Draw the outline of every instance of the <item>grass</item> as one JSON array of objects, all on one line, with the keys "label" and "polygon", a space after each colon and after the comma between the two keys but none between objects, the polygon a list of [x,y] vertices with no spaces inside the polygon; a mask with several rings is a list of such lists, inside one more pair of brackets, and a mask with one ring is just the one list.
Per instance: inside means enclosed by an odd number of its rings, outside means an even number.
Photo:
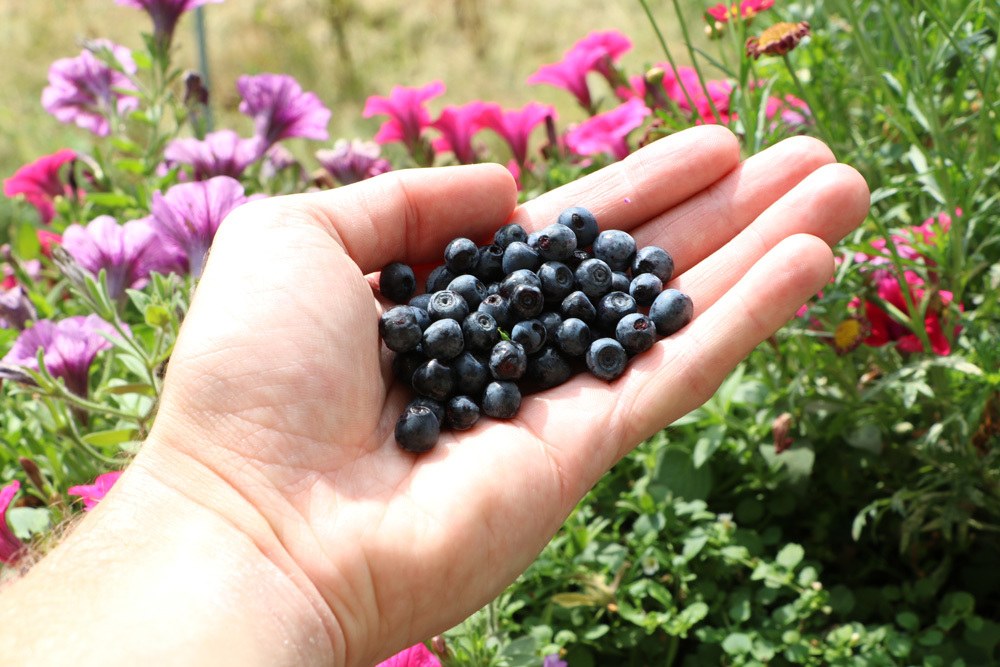
[{"label": "grass", "polygon": [[[365,99],[371,94],[386,94],[393,85],[421,85],[438,78],[447,84],[447,94],[433,102],[434,109],[479,98],[517,107],[533,99],[558,105],[565,121],[580,115],[567,94],[547,86],[528,86],[524,80],[542,64],[558,60],[565,49],[589,31],[618,29],[636,43],[622,63],[636,73],[663,56],[638,2],[593,0],[509,0],[496,4],[480,0],[413,0],[404,3],[387,0],[235,0],[205,7],[211,80],[217,127],[230,127],[249,135],[249,122],[237,113],[236,78],[243,73],[278,72],[294,75],[306,90],[314,90],[333,111],[331,137],[371,137],[378,122],[360,118]],[[50,64],[58,58],[78,56],[82,40],[105,37],[135,49],[140,46],[140,32],[150,29],[145,13],[107,0],[49,0],[33,2],[0,1],[0,61],[18,66],[0,68],[0,90],[7,91],[0,112],[0,177],[6,177],[24,163],[64,146],[87,150],[93,138],[84,131],[58,123],[42,109],[39,101]],[[175,63],[182,68],[196,67],[194,21],[187,15],[177,29]],[[670,39],[681,51],[679,32],[667,3],[654,6]],[[691,19],[700,15],[692,3]]]}]

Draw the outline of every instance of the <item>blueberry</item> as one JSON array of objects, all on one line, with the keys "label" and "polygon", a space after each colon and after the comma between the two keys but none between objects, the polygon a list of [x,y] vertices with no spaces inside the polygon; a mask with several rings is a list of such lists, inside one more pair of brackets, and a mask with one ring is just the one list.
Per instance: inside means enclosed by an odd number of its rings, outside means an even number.
[{"label": "blueberry", "polygon": [[575,233],[569,227],[559,224],[554,224],[547,227],[541,231],[534,246],[544,261],[564,261],[571,257],[577,246],[577,239]]},{"label": "blueberry", "polygon": [[596,300],[611,290],[613,275],[612,270],[606,262],[597,258],[593,258],[584,261],[578,266],[575,272],[576,283],[579,290],[583,291],[591,300]]},{"label": "blueberry", "polygon": [[502,340],[495,345],[490,355],[489,366],[492,375],[498,380],[516,380],[523,376],[527,365],[527,355],[522,345],[515,342]]},{"label": "blueberry", "polygon": [[394,374],[399,380],[409,386],[415,370],[428,361],[428,360],[421,350],[418,349],[395,354],[392,361],[392,366]]},{"label": "blueberry", "polygon": [[455,430],[467,430],[477,423],[480,417],[480,410],[479,405],[468,396],[456,396],[449,400],[446,407],[446,413],[445,422],[448,427]]},{"label": "blueberry", "polygon": [[405,306],[411,309],[422,331],[427,329],[426,328],[430,325],[432,321],[425,308],[419,308],[415,306]]},{"label": "blueberry", "polygon": [[592,254],[584,250],[577,248],[571,256],[571,257],[563,262],[573,270],[574,270],[585,260],[593,258]]},{"label": "blueberry", "polygon": [[587,367],[594,376],[604,380],[610,381],[620,376],[624,371],[627,361],[627,355],[623,347],[617,340],[610,338],[599,338],[592,343],[585,356]]},{"label": "blueberry", "polygon": [[416,453],[426,452],[435,446],[440,436],[440,423],[432,410],[425,406],[417,405],[406,409],[397,421],[395,428],[395,438],[399,446],[406,451]]},{"label": "blueberry", "polygon": [[446,318],[455,320],[461,322],[469,313],[469,309],[468,305],[462,297],[456,293],[448,290],[442,290],[432,294],[427,310],[430,317],[433,321]]},{"label": "blueberry", "polygon": [[466,349],[477,352],[486,352],[491,351],[493,347],[500,339],[500,331],[494,317],[487,312],[481,310],[468,314],[462,324],[462,329]]},{"label": "blueberry", "polygon": [[593,244],[598,235],[598,224],[594,215],[588,210],[582,207],[572,207],[563,211],[559,216],[557,222],[572,229],[577,239],[577,248],[585,248]]},{"label": "blueberry", "polygon": [[519,225],[515,223],[504,225],[504,226],[497,230],[494,236],[494,243],[505,250],[513,241],[526,242],[528,235],[524,229]]},{"label": "blueberry", "polygon": [[540,288],[530,285],[523,284],[515,288],[512,293],[510,299],[510,303],[511,309],[516,318],[521,320],[535,318],[541,313],[544,307],[544,298]]},{"label": "blueberry", "polygon": [[412,307],[424,310],[426,313],[431,297],[431,293],[423,293],[412,297],[407,304]]},{"label": "blueberry", "polygon": [[638,250],[632,264],[632,275],[636,276],[649,273],[655,275],[664,285],[671,280],[674,269],[674,262],[672,256],[665,250],[657,246],[647,246]]},{"label": "blueberry", "polygon": [[548,341],[554,341],[555,339],[556,333],[563,320],[562,316],[558,313],[554,311],[547,311],[540,314],[538,318],[545,328],[546,332],[546,337]]},{"label": "blueberry", "polygon": [[404,263],[394,262],[383,268],[379,278],[379,290],[384,297],[393,302],[399,304],[407,302],[413,295],[416,285],[416,279],[412,268]]},{"label": "blueberry", "polygon": [[455,381],[454,392],[460,394],[474,395],[478,396],[492,379],[488,365],[469,352],[464,352],[453,360],[450,363]]},{"label": "blueberry", "polygon": [[448,318],[444,318],[434,322],[424,331],[421,344],[424,354],[433,359],[440,359],[445,360],[453,358],[462,352],[464,348],[464,342],[462,325],[455,320]]},{"label": "blueberry", "polygon": [[528,365],[525,376],[529,384],[534,390],[541,391],[563,384],[572,377],[573,370],[570,364],[562,354],[553,346],[547,346],[539,353],[529,358]]},{"label": "blueberry", "polygon": [[404,352],[415,349],[420,342],[422,335],[422,331],[414,309],[409,306],[396,306],[384,312],[379,321],[379,333],[386,346],[391,350],[398,352]]},{"label": "blueberry", "polygon": [[523,347],[526,354],[533,354],[542,348],[546,341],[547,333],[543,324],[537,319],[525,320],[514,325],[511,331],[510,337],[512,341],[518,343]]},{"label": "blueberry", "polygon": [[452,369],[440,360],[431,359],[416,369],[412,376],[411,385],[418,394],[437,400],[444,400],[453,392],[454,380]]},{"label": "blueberry", "polygon": [[611,291],[629,292],[629,289],[631,281],[626,273],[619,271],[615,271],[612,275],[612,282]]},{"label": "blueberry", "polygon": [[498,327],[507,328],[510,320],[509,303],[506,298],[498,294],[491,294],[485,298],[478,308],[476,312],[486,313],[493,317]]},{"label": "blueberry", "polygon": [[424,397],[418,397],[409,402],[406,408],[408,410],[413,407],[422,406],[429,408],[434,414],[437,417],[439,424],[444,424],[446,415],[445,410],[445,405],[440,401]]},{"label": "blueberry", "polygon": [[613,332],[619,320],[626,315],[637,312],[637,305],[635,300],[625,292],[616,291],[605,294],[597,304],[598,323],[608,332]]},{"label": "blueberry", "polygon": [[605,230],[599,234],[593,244],[593,253],[595,257],[604,261],[615,271],[627,271],[631,266],[633,260],[636,256],[636,243],[631,235],[621,230]]},{"label": "blueberry", "polygon": [[575,277],[573,271],[565,264],[555,261],[549,261],[542,264],[537,273],[544,298],[549,301],[560,301],[575,289]]},{"label": "blueberry", "polygon": [[662,281],[654,273],[642,273],[635,276],[631,282],[628,291],[640,307],[649,307],[663,289]]},{"label": "blueberry", "polygon": [[428,276],[425,283],[425,291],[429,293],[437,292],[446,289],[447,285],[457,276],[445,266],[441,265],[432,270]]},{"label": "blueberry", "polygon": [[472,240],[465,238],[457,238],[449,242],[445,249],[444,256],[445,265],[453,274],[460,275],[466,273],[473,269],[478,259],[478,247]]},{"label": "blueberry", "polygon": [[499,293],[506,298],[510,298],[515,288],[521,285],[529,285],[541,288],[542,284],[540,276],[535,271],[526,269],[520,269],[512,272],[503,279],[499,287]]},{"label": "blueberry", "polygon": [[565,354],[571,356],[583,356],[587,351],[593,339],[592,333],[588,325],[582,320],[575,318],[568,318],[563,321],[556,333],[555,340],[560,350]]},{"label": "blueberry", "polygon": [[576,318],[588,323],[595,322],[597,315],[596,310],[593,304],[584,292],[578,290],[567,296],[563,301],[560,308],[561,314],[564,319],[571,318]]},{"label": "blueberry", "polygon": [[475,275],[485,282],[494,282],[502,279],[504,275],[502,265],[504,249],[495,243],[490,245],[481,247],[478,252],[477,263],[474,271]]},{"label": "blueberry", "polygon": [[500,419],[509,419],[515,416],[521,404],[521,392],[515,383],[507,381],[494,381],[488,385],[483,394],[481,405],[482,412],[488,416]]},{"label": "blueberry", "polygon": [[458,276],[448,284],[447,289],[460,295],[465,301],[470,311],[476,309],[481,302],[487,295],[486,286],[475,276],[471,274],[464,274]]},{"label": "blueberry", "polygon": [[633,356],[646,351],[652,347],[656,340],[656,330],[651,320],[646,316],[640,313],[633,313],[625,316],[618,322],[615,331],[615,337],[625,350],[628,355]]},{"label": "blueberry", "polygon": [[502,266],[504,273],[509,274],[519,269],[527,269],[533,271],[537,270],[542,262],[541,255],[524,242],[514,241],[505,249],[502,262]]},{"label": "blueberry", "polygon": [[658,295],[650,307],[649,316],[660,336],[668,336],[682,328],[693,318],[693,302],[689,296],[675,289],[666,289]]}]

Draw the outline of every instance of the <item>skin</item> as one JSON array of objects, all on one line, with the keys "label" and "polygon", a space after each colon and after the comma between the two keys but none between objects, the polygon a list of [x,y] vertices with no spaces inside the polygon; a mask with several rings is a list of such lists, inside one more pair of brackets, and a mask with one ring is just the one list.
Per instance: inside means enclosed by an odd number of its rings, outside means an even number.
[{"label": "skin", "polygon": [[[538,554],[579,500],[612,465],[644,439],[707,400],[731,370],[829,280],[833,269],[831,246],[863,220],[870,200],[864,180],[815,139],[792,138],[740,163],[737,139],[724,128],[705,125],[665,138],[603,170],[518,207],[510,173],[495,164],[395,172],[345,188],[267,200],[238,209],[222,225],[172,357],[156,426],[141,452],[112,491],[63,543],[0,596],[0,651],[12,664],[39,655],[77,664],[135,664],[143,657],[165,664],[325,664],[366,666],[456,624],[503,590]],[[692,296],[695,320],[635,360],[623,377],[609,384],[586,375],[526,400],[512,421],[483,420],[469,432],[443,435],[435,450],[420,456],[400,451],[392,431],[408,395],[392,381],[388,353],[378,340],[377,319],[385,305],[372,289],[375,271],[392,260],[417,265],[440,264],[442,249],[455,236],[485,237],[510,220],[537,231],[573,204],[592,209],[603,228],[627,229],[639,244],[667,247],[677,262],[673,286]]]}]

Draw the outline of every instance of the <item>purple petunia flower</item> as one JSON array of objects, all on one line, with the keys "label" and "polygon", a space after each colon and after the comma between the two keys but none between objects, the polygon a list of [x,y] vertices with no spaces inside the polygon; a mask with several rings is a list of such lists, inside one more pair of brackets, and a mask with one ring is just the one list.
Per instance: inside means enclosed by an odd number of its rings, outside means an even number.
[{"label": "purple petunia flower", "polygon": [[151,16],[154,27],[154,35],[162,44],[170,44],[177,22],[182,14],[205,4],[220,3],[224,0],[116,0],[118,5],[134,7],[144,11]]},{"label": "purple petunia flower", "polygon": [[170,164],[191,165],[194,180],[204,180],[216,176],[229,176],[238,179],[248,166],[260,158],[263,152],[263,141],[260,137],[242,138],[233,130],[221,130],[207,134],[202,141],[195,138],[183,138],[175,139],[169,143],[164,151],[164,159]]},{"label": "purple petunia flower", "polygon": [[412,151],[420,142],[422,131],[431,124],[430,116],[424,105],[425,102],[444,93],[446,88],[441,81],[435,81],[423,87],[417,88],[398,86],[392,88],[388,97],[370,96],[367,100],[362,114],[366,119],[378,115],[386,115],[390,118],[382,124],[374,139],[379,144],[401,142]]},{"label": "purple petunia flower", "polygon": [[14,563],[23,545],[10,528],[7,521],[7,511],[20,487],[20,481],[14,480],[0,490],[0,562],[7,563]]},{"label": "purple petunia flower", "polygon": [[175,185],[165,193],[157,192],[153,194],[152,209],[153,225],[164,239],[183,253],[189,273],[196,278],[201,276],[207,252],[222,221],[236,207],[247,201],[242,184],[228,176],[219,176],[208,180]]},{"label": "purple petunia flower", "polygon": [[[137,90],[129,76],[137,71],[129,49],[106,40],[95,40],[77,57],[57,60],[50,68],[48,76],[49,85],[42,92],[42,106],[60,122],[75,124],[100,136],[107,136],[110,132],[110,117],[123,115],[137,108],[139,103],[138,98],[123,91]],[[113,68],[95,54],[106,52],[119,65]]]},{"label": "purple petunia flower", "polygon": [[149,217],[130,221],[121,226],[113,217],[104,215],[95,218],[86,227],[76,224],[70,226],[64,231],[62,245],[76,262],[96,276],[103,268],[106,272],[109,297],[116,299],[124,294],[126,288],[142,289],[153,271],[164,273],[183,266],[183,256],[161,240]]},{"label": "purple petunia flower", "polygon": [[630,151],[626,138],[629,133],[641,125],[646,117],[653,112],[640,100],[634,98],[608,111],[595,116],[570,129],[566,134],[565,140],[568,147],[578,155],[586,156],[605,153],[610,154],[619,159],[626,157]]},{"label": "purple petunia flower", "polygon": [[381,149],[377,143],[358,140],[349,141],[341,139],[334,143],[334,149],[324,149],[316,151],[315,156],[324,169],[332,175],[340,184],[345,185],[361,181],[392,170],[391,163],[381,156]]},{"label": "purple petunia flower", "polygon": [[0,293],[0,327],[7,328],[15,328],[23,330],[29,321],[37,320],[37,314],[34,306],[28,297],[26,292],[22,286],[17,285]]},{"label": "purple petunia flower", "polygon": [[524,165],[527,159],[528,141],[531,133],[536,126],[544,122],[547,117],[556,118],[556,111],[554,107],[536,102],[531,102],[520,109],[503,111],[496,103],[484,112],[483,119],[483,125],[491,129],[501,136],[509,145],[515,160],[520,165]]},{"label": "purple petunia flower", "polygon": [[568,667],[568,663],[560,658],[558,654],[550,654],[545,657],[543,663],[542,667]]},{"label": "purple petunia flower", "polygon": [[478,101],[473,101],[461,106],[446,106],[442,111],[438,119],[430,125],[440,131],[442,136],[434,140],[432,146],[436,152],[444,152],[451,151],[459,162],[463,164],[470,164],[476,162],[476,154],[472,144],[472,138],[474,134],[484,127],[484,115],[493,104]]},{"label": "purple petunia flower", "polygon": [[113,326],[96,315],[70,317],[57,322],[42,319],[21,333],[10,350],[1,361],[5,364],[38,371],[37,353],[40,348],[44,351],[44,364],[49,373],[64,380],[67,389],[84,398],[88,392],[88,377],[90,365],[99,352],[110,347],[111,343],[99,332],[118,336]]},{"label": "purple petunia flower", "polygon": [[242,98],[238,111],[254,119],[257,134],[263,141],[265,150],[280,140],[297,137],[324,141],[328,139],[327,127],[332,114],[314,93],[304,92],[298,82],[290,76],[277,74],[261,74],[253,76],[242,76],[237,81],[237,88]]}]

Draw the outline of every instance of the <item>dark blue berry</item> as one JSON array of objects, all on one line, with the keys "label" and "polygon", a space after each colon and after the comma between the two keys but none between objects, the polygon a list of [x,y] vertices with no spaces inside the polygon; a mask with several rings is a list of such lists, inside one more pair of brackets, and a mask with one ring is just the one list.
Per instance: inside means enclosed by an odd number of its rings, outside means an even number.
[{"label": "dark blue berry", "polygon": [[573,373],[573,369],[565,357],[553,346],[548,346],[537,354],[529,358],[528,366],[525,377],[529,385],[536,391],[542,391],[562,384],[569,380]]},{"label": "dark blue berry", "polygon": [[655,275],[664,285],[673,277],[674,263],[672,256],[665,250],[657,246],[647,246],[638,250],[632,264],[632,276],[649,273]]},{"label": "dark blue berry", "polygon": [[524,242],[514,241],[505,249],[502,264],[504,273],[509,274],[519,269],[527,269],[533,271],[537,270],[542,263],[542,259],[538,252]]},{"label": "dark blue berry", "polygon": [[515,383],[507,381],[494,381],[488,385],[483,394],[481,405],[482,414],[499,419],[509,419],[515,416],[521,404],[521,392]]},{"label": "dark blue berry", "polygon": [[660,336],[668,336],[683,328],[693,317],[693,302],[689,296],[675,289],[667,289],[660,293],[650,307],[649,316],[656,328],[657,332]]},{"label": "dark blue berry", "polygon": [[438,419],[430,408],[421,405],[417,405],[406,409],[397,421],[395,428],[395,438],[399,446],[406,451],[416,453],[426,452],[435,446],[440,436],[440,424]]},{"label": "dark blue berry", "polygon": [[462,330],[465,340],[466,349],[477,352],[489,352],[500,339],[500,332],[495,318],[487,312],[479,310],[468,315],[462,323]]},{"label": "dark blue berry", "polygon": [[587,367],[594,376],[604,380],[610,381],[620,376],[624,371],[628,357],[623,347],[617,340],[610,338],[602,338],[594,341],[588,350],[585,357]]},{"label": "dark blue berry", "polygon": [[448,284],[457,276],[445,266],[441,265],[432,270],[426,279],[425,290],[428,293],[434,293],[446,289]]},{"label": "dark blue berry", "polygon": [[612,277],[612,284],[611,291],[629,292],[629,289],[631,281],[626,273],[619,271],[614,271]]},{"label": "dark blue berry", "polygon": [[506,298],[498,294],[491,294],[485,298],[476,311],[486,313],[493,317],[498,327],[503,328],[508,328],[510,319],[509,304]]},{"label": "dark blue berry", "polygon": [[611,290],[613,278],[613,271],[606,262],[597,258],[593,258],[584,261],[578,266],[575,272],[576,284],[579,290],[583,291],[591,300],[596,300]]},{"label": "dark blue berry", "polygon": [[505,276],[499,287],[499,294],[509,299],[515,288],[521,285],[530,285],[536,287],[541,288],[542,284],[539,275],[534,271],[526,269],[519,269]]},{"label": "dark blue berry", "polygon": [[430,358],[446,360],[451,359],[461,353],[464,348],[464,340],[462,326],[456,320],[445,318],[434,322],[424,331],[421,344],[424,354]]},{"label": "dark blue berry", "polygon": [[488,365],[469,352],[464,352],[449,363],[455,380],[454,393],[479,396],[492,378]]},{"label": "dark blue berry", "polygon": [[495,345],[490,355],[489,366],[492,376],[498,380],[516,380],[523,376],[527,365],[527,355],[522,345],[515,342],[502,340]]},{"label": "dark blue berry", "polygon": [[445,404],[439,401],[425,397],[416,397],[406,407],[407,410],[417,406],[423,406],[429,408],[437,418],[440,424],[445,424]]},{"label": "dark blue berry", "polygon": [[527,232],[519,225],[515,223],[505,225],[496,231],[494,237],[494,243],[502,248],[506,249],[513,241],[526,242],[528,237]]},{"label": "dark blue berry", "polygon": [[379,290],[384,297],[393,302],[399,304],[407,302],[413,295],[416,285],[416,279],[412,268],[404,263],[394,262],[383,268],[379,278]]},{"label": "dark blue berry", "polygon": [[593,244],[598,235],[598,224],[594,215],[588,210],[582,207],[572,207],[565,210],[560,214],[557,222],[572,229],[577,239],[577,248],[585,248]]},{"label": "dark blue berry", "polygon": [[607,294],[601,298],[597,305],[598,322],[605,331],[613,332],[619,320],[626,315],[637,312],[637,305],[635,300],[626,292],[615,291]]},{"label": "dark blue berry", "polygon": [[584,292],[578,290],[568,295],[562,302],[560,309],[561,314],[564,319],[572,318],[576,318],[588,323],[594,322],[597,316],[596,309],[593,304]]},{"label": "dark blue berry", "polygon": [[445,400],[454,390],[454,379],[451,367],[439,360],[431,359],[416,369],[411,380],[411,385],[418,394],[437,400]]},{"label": "dark blue berry", "polygon": [[412,310],[419,326],[424,330],[430,325],[432,321],[426,310],[426,309],[413,306],[407,306]]},{"label": "dark blue berry", "polygon": [[537,317],[542,311],[544,307],[544,298],[540,288],[531,285],[523,284],[515,288],[512,293],[510,299],[510,306],[516,319],[523,320]]},{"label": "dark blue berry", "polygon": [[636,242],[630,234],[620,230],[605,230],[599,234],[593,245],[593,253],[595,257],[602,260],[615,271],[627,271],[631,266],[633,260],[636,256]]},{"label": "dark blue berry", "polygon": [[544,298],[548,301],[560,301],[575,289],[575,277],[573,271],[565,264],[555,261],[550,261],[542,264],[537,273]]},{"label": "dark blue berry", "polygon": [[568,356],[583,356],[588,350],[593,338],[590,328],[584,321],[576,318],[568,318],[563,321],[556,333],[555,340],[560,350]]},{"label": "dark blue berry", "polygon": [[379,333],[388,348],[396,352],[404,352],[415,349],[421,340],[422,333],[421,327],[418,321],[415,309],[409,306],[396,306],[384,312],[379,321]]},{"label": "dark blue berry", "polygon": [[444,258],[446,267],[454,274],[459,275],[466,273],[473,269],[476,264],[478,257],[478,247],[472,240],[465,238],[455,238],[445,247]]},{"label": "dark blue berry", "polygon": [[392,365],[394,374],[400,381],[410,387],[414,371],[429,360],[420,349],[394,354]]},{"label": "dark blue berry", "polygon": [[471,274],[464,274],[458,276],[448,284],[447,290],[459,294],[465,301],[470,311],[474,311],[487,295],[486,286],[475,276]]},{"label": "dark blue berry", "polygon": [[593,257],[591,254],[584,250],[578,248],[564,263],[573,270],[574,270],[584,261]]},{"label": "dark blue berry", "polygon": [[518,343],[523,347],[526,354],[533,354],[542,348],[546,341],[547,333],[543,324],[537,319],[525,320],[514,325],[511,331],[510,337],[512,341]]},{"label": "dark blue berry", "polygon": [[642,307],[649,307],[663,289],[661,280],[654,273],[642,273],[635,276],[631,282],[628,291],[631,296],[635,299],[637,304]]},{"label": "dark blue berry", "polygon": [[554,311],[546,311],[539,315],[538,319],[544,325],[546,332],[546,337],[549,342],[554,341],[556,333],[563,320],[562,316],[558,313]]},{"label": "dark blue berry", "polygon": [[640,313],[633,313],[625,316],[618,322],[615,331],[615,337],[630,357],[649,350],[656,341],[656,328],[648,317]]},{"label": "dark blue berry", "polygon": [[483,281],[487,283],[498,281],[502,279],[504,275],[502,265],[504,249],[498,245],[494,244],[481,247],[478,252],[477,263],[474,271],[475,275]]},{"label": "dark blue berry", "polygon": [[577,247],[577,239],[575,234],[567,225],[555,224],[547,227],[541,231],[534,245],[542,259],[546,261],[563,261],[570,258]]},{"label": "dark blue berry", "polygon": [[455,320],[461,322],[469,313],[469,309],[468,305],[460,295],[454,292],[447,290],[442,290],[432,294],[427,310],[430,317],[433,321],[446,318]]},{"label": "dark blue berry", "polygon": [[431,297],[431,293],[423,293],[412,297],[407,304],[412,307],[424,310],[426,313]]},{"label": "dark blue berry", "polygon": [[445,411],[446,412],[445,423],[448,427],[454,430],[467,430],[477,423],[480,417],[480,410],[479,405],[468,396],[456,396],[448,401]]}]

